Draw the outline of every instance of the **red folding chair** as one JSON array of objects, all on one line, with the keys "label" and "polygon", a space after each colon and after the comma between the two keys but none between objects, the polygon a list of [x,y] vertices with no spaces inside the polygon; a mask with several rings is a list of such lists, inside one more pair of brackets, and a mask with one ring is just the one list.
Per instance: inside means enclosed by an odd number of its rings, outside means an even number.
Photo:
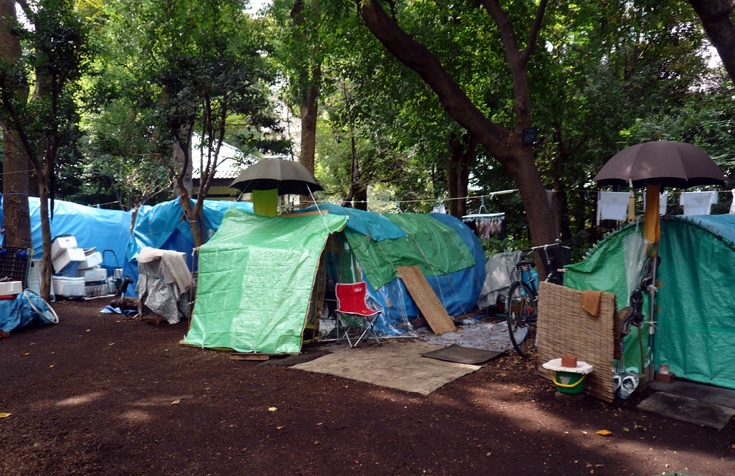
[{"label": "red folding chair", "polygon": [[[364,337],[372,338],[380,347],[381,343],[375,331],[374,326],[383,309],[372,309],[366,304],[367,291],[365,282],[359,282],[349,284],[337,283],[335,290],[337,301],[337,340],[340,341],[342,337],[346,337],[351,348],[355,348]],[[358,336],[353,345],[351,332]],[[340,336],[340,327],[345,330]]]}]

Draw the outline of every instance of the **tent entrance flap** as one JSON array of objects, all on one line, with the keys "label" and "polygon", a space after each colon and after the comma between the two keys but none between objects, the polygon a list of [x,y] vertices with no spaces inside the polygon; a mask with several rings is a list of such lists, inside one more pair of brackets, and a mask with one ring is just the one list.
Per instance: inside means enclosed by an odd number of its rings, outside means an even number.
[{"label": "tent entrance flap", "polygon": [[344,227],[347,217],[331,215],[309,215],[301,217],[262,217],[231,208],[226,214],[222,225],[209,242],[201,247],[197,300],[189,330],[183,343],[209,348],[226,348],[241,352],[253,352],[269,354],[298,353],[301,348],[302,336],[311,302],[321,256],[330,233],[336,233]]}]

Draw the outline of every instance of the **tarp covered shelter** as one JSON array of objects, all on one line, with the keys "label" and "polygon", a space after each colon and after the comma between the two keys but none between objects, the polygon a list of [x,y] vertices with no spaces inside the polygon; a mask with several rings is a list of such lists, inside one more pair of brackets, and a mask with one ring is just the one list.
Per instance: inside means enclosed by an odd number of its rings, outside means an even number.
[{"label": "tarp covered shelter", "polygon": [[[268,218],[233,210],[228,211],[221,227],[211,240],[200,248],[199,288],[190,330],[184,342],[203,347],[233,349],[242,352],[278,353],[296,353],[300,351],[302,335],[309,311],[313,312],[320,295],[336,282],[366,281],[372,298],[384,309],[376,328],[382,335],[398,335],[410,330],[409,319],[419,316],[418,309],[397,274],[398,266],[418,266],[451,316],[473,311],[484,276],[485,257],[475,236],[460,220],[446,215],[395,214],[381,215],[326,204],[318,207],[329,214],[309,214]],[[299,295],[292,298],[297,289]]]},{"label": "tarp covered shelter", "polygon": [[[661,284],[656,297],[657,313],[655,317],[656,326],[653,338],[653,368],[666,364],[675,377],[735,389],[735,295],[729,288],[735,262],[735,215],[663,216],[658,253],[661,259],[656,278]],[[627,285],[624,241],[627,236],[641,232],[641,227],[631,224],[606,237],[592,250],[584,261],[566,267],[565,285],[580,290],[592,289],[612,292],[618,295],[618,308],[627,306]],[[648,327],[644,325],[641,342],[635,327],[624,341],[623,366],[640,368],[640,343],[648,347]],[[647,302],[643,307],[644,312],[648,312],[649,307]]]},{"label": "tarp covered shelter", "polygon": [[[123,274],[132,278],[137,283],[138,271],[137,255],[145,247],[185,253],[187,264],[192,272],[196,272],[196,264],[192,255],[194,241],[190,227],[179,199],[177,198],[154,206],[141,206],[137,213],[132,235],[123,254],[124,259]],[[204,227],[203,233],[206,238],[210,238],[219,227],[226,211],[230,208],[234,207],[245,210],[252,210],[252,202],[240,202],[205,200],[203,205]],[[134,295],[135,286],[128,286],[128,295]],[[195,205],[192,199],[192,207]]]},{"label": "tarp covered shelter", "polygon": [[[121,265],[130,236],[130,231],[132,212],[86,206],[60,200],[54,200],[53,217],[50,222],[51,234],[52,238],[63,234],[74,235],[80,248],[94,248],[101,253],[110,250],[105,256],[105,264],[116,265],[112,261],[113,254],[119,259]],[[31,222],[32,247],[36,258],[41,258],[43,241],[41,228],[40,211],[40,199],[36,197],[28,197]],[[4,214],[0,206],[0,229],[4,228]],[[0,244],[5,242],[4,234],[0,234]],[[0,194],[0,204],[3,198]]]}]

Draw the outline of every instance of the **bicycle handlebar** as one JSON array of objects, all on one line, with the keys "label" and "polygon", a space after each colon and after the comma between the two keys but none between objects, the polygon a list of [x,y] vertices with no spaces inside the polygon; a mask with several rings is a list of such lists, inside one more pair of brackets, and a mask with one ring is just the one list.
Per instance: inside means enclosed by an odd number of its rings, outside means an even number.
[{"label": "bicycle handlebar", "polygon": [[553,243],[543,245],[535,246],[522,250],[523,253],[530,253],[530,252],[542,249],[544,250],[552,248],[560,248],[571,249],[571,247],[565,244],[558,240]]}]

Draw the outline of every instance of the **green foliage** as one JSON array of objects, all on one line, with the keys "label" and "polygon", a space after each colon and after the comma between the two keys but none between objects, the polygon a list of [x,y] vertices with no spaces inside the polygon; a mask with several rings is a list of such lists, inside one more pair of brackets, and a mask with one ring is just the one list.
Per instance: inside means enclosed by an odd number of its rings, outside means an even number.
[{"label": "green foliage", "polygon": [[[89,150],[102,157],[117,157],[114,161],[97,170],[105,174],[115,186],[126,188],[126,195],[138,201],[148,199],[155,190],[185,173],[186,164],[174,163],[171,157],[174,143],[189,151],[192,132],[198,131],[214,152],[221,141],[228,138],[249,153],[257,151],[282,151],[289,146],[283,136],[269,93],[276,74],[267,56],[270,47],[259,24],[243,13],[246,3],[238,0],[218,1],[192,1],[125,1],[105,5],[104,14],[107,19],[101,32],[107,46],[103,69],[92,89],[101,102],[97,118],[109,120],[104,128],[89,122],[90,140],[96,142]],[[201,166],[202,173],[213,174],[218,158],[210,157]],[[131,170],[143,179],[152,178],[147,188],[143,180],[129,180]],[[116,136],[125,137],[121,149],[112,139]]]}]

